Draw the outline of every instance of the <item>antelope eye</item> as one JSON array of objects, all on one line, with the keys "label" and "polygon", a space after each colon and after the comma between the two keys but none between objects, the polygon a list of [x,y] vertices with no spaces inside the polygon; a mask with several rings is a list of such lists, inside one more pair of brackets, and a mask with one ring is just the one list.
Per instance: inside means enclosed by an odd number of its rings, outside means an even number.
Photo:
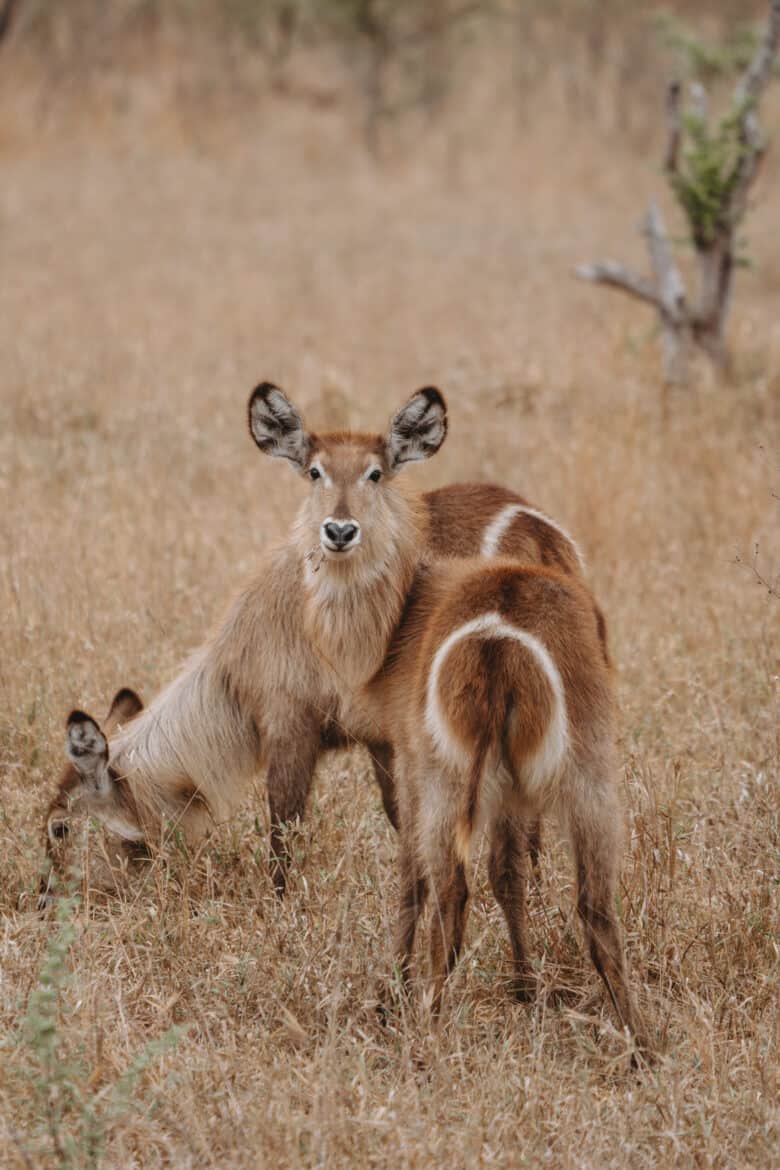
[{"label": "antelope eye", "polygon": [[377,468],[372,471],[368,477],[371,482],[377,483],[381,478],[382,474],[381,470]]},{"label": "antelope eye", "polygon": [[312,481],[315,481],[321,478],[321,474],[320,470],[316,467],[312,467],[309,471],[309,476]]}]

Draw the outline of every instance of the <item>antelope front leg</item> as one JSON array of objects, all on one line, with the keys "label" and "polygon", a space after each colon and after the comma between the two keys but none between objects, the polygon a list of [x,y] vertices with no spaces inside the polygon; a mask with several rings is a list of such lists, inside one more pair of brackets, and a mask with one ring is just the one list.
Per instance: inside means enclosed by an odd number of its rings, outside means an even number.
[{"label": "antelope front leg", "polygon": [[401,874],[399,909],[395,945],[395,956],[396,964],[405,988],[408,983],[417,925],[426,901],[428,890],[428,883],[408,842],[404,841],[401,846],[400,866]]},{"label": "antelope front leg", "polygon": [[394,770],[394,753],[390,744],[369,744],[375,778],[380,789],[384,810],[393,828],[398,831],[400,824]]},{"label": "antelope front leg", "polygon": [[314,771],[320,750],[320,722],[312,718],[296,722],[294,734],[271,743],[268,755],[267,785],[270,819],[270,873],[277,895],[282,898],[286,889],[288,870],[292,859],[289,838],[291,825],[303,819],[313,782]]},{"label": "antelope front leg", "polygon": [[[411,842],[402,835],[399,860],[400,868],[400,883],[398,913],[394,944],[394,960],[395,970],[400,978],[400,990],[403,995],[408,989],[416,931],[420,916],[424,908],[428,892],[428,883],[420,868]],[[393,1011],[398,1005],[398,987],[394,978],[378,989],[378,1010],[381,1020],[386,1021],[388,1013]]]}]

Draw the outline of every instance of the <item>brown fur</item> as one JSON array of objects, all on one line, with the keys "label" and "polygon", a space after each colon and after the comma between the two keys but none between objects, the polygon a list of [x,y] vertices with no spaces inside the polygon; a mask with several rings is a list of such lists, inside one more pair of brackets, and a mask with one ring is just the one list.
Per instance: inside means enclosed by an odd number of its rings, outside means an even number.
[{"label": "brown fur", "polygon": [[[578,907],[593,960],[604,980],[621,1023],[634,1031],[635,1021],[614,905],[622,832],[614,763],[611,680],[604,658],[593,600],[583,584],[556,571],[501,562],[488,566],[475,562],[442,562],[427,572],[427,587],[398,630],[385,666],[364,690],[364,700],[395,748],[402,859],[401,897],[395,956],[400,970],[408,972],[417,918],[428,892],[435,902],[430,948],[434,1008],[439,1009],[444,979],[460,951],[467,900],[465,862],[471,837],[483,824],[490,836],[490,883],[506,918],[512,949],[514,987],[525,998],[534,982],[526,951],[524,896],[526,860],[539,816],[554,810],[566,826],[574,851],[578,888]],[[490,612],[511,626],[540,640],[557,668],[563,687],[568,724],[566,750],[558,765],[539,781],[529,782],[528,767],[550,727],[554,693],[533,652],[507,638],[471,637],[455,644],[447,657],[438,696],[462,760],[454,762],[443,756],[425,723],[426,689],[435,653],[449,633]]]},{"label": "brown fur", "polygon": [[[537,511],[526,499],[514,492],[498,485],[477,483],[459,483],[424,494],[423,498],[430,514],[432,531],[429,546],[436,557],[467,557],[479,554],[486,528],[502,509],[512,505],[530,508],[532,513]],[[581,565],[572,542],[556,527],[540,516],[521,511],[510,521],[496,555],[510,556],[525,563],[545,565],[581,577]]]},{"label": "brown fur", "polygon": [[[392,524],[405,526],[389,576],[366,589],[357,578],[346,602],[317,598],[318,573],[311,573],[307,558],[318,535],[301,512],[292,541],[270,552],[258,576],[231,608],[221,628],[138,722],[112,738],[111,755],[117,811],[125,818],[131,812],[148,840],[157,841],[166,823],[176,824],[187,836],[195,836],[226,815],[257,770],[267,765],[273,878],[280,892],[284,889],[289,858],[286,827],[304,813],[318,753],[358,738],[370,744],[385,809],[394,825],[398,818],[391,747],[344,700],[344,695],[379,668],[394,631],[392,614],[400,617],[420,542],[427,539],[436,550],[451,544],[453,550],[478,552],[483,532],[501,508],[524,501],[513,493],[490,485],[455,485],[423,496],[423,505],[393,488],[393,513],[372,517],[375,545],[368,559],[384,558]],[[369,455],[389,470],[381,436],[356,437],[341,431],[333,435],[306,437],[307,464],[334,455],[350,481]],[[97,816],[103,815],[79,789],[78,775],[69,765],[52,807],[87,808]],[[351,512],[377,494],[366,485],[331,493],[330,509]],[[524,548],[521,514],[503,540],[501,550],[510,554]],[[570,542],[552,525],[550,540],[560,546],[563,559]],[[342,583],[350,584],[350,567],[338,565]],[[573,572],[580,573],[576,553],[568,552]],[[362,619],[366,628],[357,636],[355,621]],[[529,831],[538,849],[538,825]],[[360,646],[360,660],[355,662],[351,647]],[[307,574],[315,589],[302,588]]]},{"label": "brown fur", "polygon": [[[296,691],[295,679],[279,668],[295,604],[285,616],[267,603],[269,593],[291,596],[300,591],[299,579],[289,572],[284,557],[271,554],[254,587],[248,589],[223,628],[221,657],[224,665],[215,682],[234,720],[241,720],[244,709],[251,711],[279,675],[284,686],[284,717],[275,722],[276,729],[270,736],[262,718],[246,726],[258,770],[265,762],[271,823],[271,870],[278,891],[284,890],[289,859],[287,826],[304,815],[320,752],[344,747],[355,741],[335,716],[333,699],[310,694],[303,700]],[[495,485],[456,484],[424,494],[422,498],[428,521],[420,526],[430,548],[439,555],[443,552],[478,554],[484,531],[500,510],[510,504],[525,502],[515,493]],[[50,825],[62,822],[64,836],[67,818],[79,809],[72,797],[79,796],[80,780],[72,764],[67,765],[47,814],[46,849],[50,860],[57,862],[66,842],[55,837]],[[168,815],[180,818],[191,833],[196,821],[206,826],[214,819],[204,803],[205,798],[187,774],[175,779],[165,809]],[[394,827],[398,826],[391,748],[369,732],[367,740],[385,810]],[[260,654],[253,663],[247,651],[262,616],[279,636],[268,639],[276,648],[275,654]],[[522,528],[526,517],[521,513],[507,533],[501,547],[504,554],[531,558]],[[554,527],[549,535],[577,576],[580,566],[567,541]],[[123,816],[133,811],[135,784],[130,776],[117,790]],[[126,710],[121,720],[118,709],[109,715],[104,729],[110,738],[130,717]],[[161,809],[159,798],[145,818],[153,827]],[[328,651],[318,644],[318,668],[323,667]],[[232,640],[246,635],[243,654]],[[346,436],[340,432],[334,443],[338,448],[346,445]],[[538,852],[538,826],[531,832]],[[371,447],[376,451],[379,440],[372,436]],[[190,798],[193,792],[200,792],[197,804]],[[159,829],[150,829],[153,839],[159,838]],[[250,620],[252,610],[259,616],[256,624]],[[292,662],[300,662],[300,656],[293,650]]]},{"label": "brown fur", "polygon": [[[512,504],[526,505],[527,501],[516,493],[499,485],[479,483],[458,483],[425,493],[423,497],[430,516],[429,548],[436,557],[466,557],[479,555],[486,527],[502,509]],[[507,537],[503,552],[524,560],[530,544],[523,531],[527,517],[520,514]],[[530,562],[534,563],[539,559],[531,549]]]},{"label": "brown fur", "polygon": [[[430,946],[433,1006],[439,1010],[445,976],[457,958],[462,943],[468,894],[465,864],[474,832],[483,824],[491,837],[490,879],[506,918],[512,945],[515,989],[527,995],[532,982],[525,949],[523,866],[540,814],[554,807],[568,827],[576,862],[579,911],[595,966],[602,976],[622,1025],[637,1032],[614,905],[621,832],[615,777],[611,685],[603,618],[584,584],[554,554],[555,543],[539,517],[517,507],[494,523],[481,551],[496,552],[515,518],[528,518],[522,535],[534,541],[539,561],[556,563],[557,569],[524,565],[516,561],[424,560],[417,529],[406,546],[419,549],[413,573],[408,560],[382,554],[379,567],[386,578],[378,624],[387,642],[383,663],[374,675],[356,683],[367,662],[360,626],[355,626],[363,580],[376,591],[376,544],[355,554],[348,588],[341,587],[339,553],[324,561],[318,581],[307,580],[307,623],[312,638],[336,624],[344,636],[340,712],[365,737],[371,727],[393,748],[396,771],[395,797],[400,821],[401,895],[396,954],[400,971],[408,973],[418,916],[429,891],[435,903]],[[367,518],[349,491],[375,440],[354,436],[341,453],[326,443],[321,446],[329,480],[351,522],[367,530]],[[389,546],[397,542],[409,511],[389,485],[375,491],[387,504]],[[314,493],[308,511],[309,529],[326,531],[333,504]],[[451,516],[468,508],[469,488],[463,488],[461,501],[446,501]],[[346,631],[356,627],[351,644]]]},{"label": "brown fur", "polygon": [[[55,794],[47,810],[44,834],[44,845],[48,866],[47,871],[41,882],[39,903],[42,907],[48,904],[53,878],[66,859],[68,842],[71,830],[71,817],[80,811],[82,791],[82,780],[73,763],[68,763],[63,772]],[[143,708],[142,700],[132,691],[123,687],[114,697],[106,717],[104,727],[109,736],[134,718]],[[138,821],[138,810],[130,790],[123,786],[117,791],[117,810],[120,816],[130,821]],[[120,856],[127,854],[120,843],[117,848]],[[128,842],[131,853],[135,852],[134,846]]]},{"label": "brown fur", "polygon": [[[151,826],[171,821],[192,835],[229,812],[255,770],[268,762],[273,848],[284,881],[284,826],[302,806],[325,726],[340,726],[357,739],[392,748],[398,776],[386,805],[400,819],[402,874],[397,950],[401,969],[407,972],[416,924],[427,890],[436,902],[430,947],[435,1008],[462,942],[468,893],[465,866],[472,836],[483,823],[491,835],[491,880],[508,921],[518,990],[528,990],[530,974],[525,957],[522,880],[524,856],[541,812],[556,805],[568,824],[576,859],[579,908],[593,957],[624,1025],[635,1028],[613,903],[620,834],[612,755],[611,686],[597,606],[577,576],[508,560],[424,560],[426,513],[422,504],[393,485],[398,465],[431,454],[446,435],[446,411],[438,390],[419,391],[395,417],[385,443],[371,435],[307,436],[299,415],[278,389],[265,383],[250,400],[250,425],[261,449],[289,460],[315,483],[287,544],[271,551],[259,576],[232,606],[222,627],[155,702],[107,743],[94,726],[95,755],[78,742],[71,753],[83,782],[77,791],[69,779],[60,789],[110,823],[133,810],[136,831],[148,840]],[[338,512],[362,538],[346,551],[331,547],[327,520]],[[550,548],[556,539],[536,535],[537,548]],[[468,489],[460,489],[462,509],[468,509]],[[490,551],[504,551],[496,537]]]}]

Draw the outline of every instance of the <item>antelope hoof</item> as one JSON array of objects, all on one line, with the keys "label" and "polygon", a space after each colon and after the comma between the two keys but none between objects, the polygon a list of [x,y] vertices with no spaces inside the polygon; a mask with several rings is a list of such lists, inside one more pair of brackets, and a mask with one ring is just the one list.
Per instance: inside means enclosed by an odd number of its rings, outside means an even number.
[{"label": "antelope hoof", "polygon": [[513,998],[520,1003],[529,1003],[535,1001],[537,990],[536,978],[530,973],[516,974],[512,981],[511,988]]},{"label": "antelope hoof", "polygon": [[408,986],[398,978],[392,978],[380,983],[377,987],[375,1009],[379,1022],[383,1027],[387,1027],[399,1016],[403,1002],[408,998]]}]

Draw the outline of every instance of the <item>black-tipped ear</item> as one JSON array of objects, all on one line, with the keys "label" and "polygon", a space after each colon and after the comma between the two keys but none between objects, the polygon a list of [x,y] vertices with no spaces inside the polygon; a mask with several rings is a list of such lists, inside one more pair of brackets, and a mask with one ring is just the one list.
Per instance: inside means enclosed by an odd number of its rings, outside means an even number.
[{"label": "black-tipped ear", "polygon": [[88,786],[96,791],[100,791],[108,785],[108,743],[98,725],[90,716],[79,710],[73,710],[67,719],[67,755],[81,778]]},{"label": "black-tipped ear", "polygon": [[122,688],[115,694],[106,718],[106,724],[123,724],[129,721],[143,709],[143,703],[139,696],[130,688]]},{"label": "black-tipped ear", "polygon": [[268,382],[263,382],[254,389],[248,402],[248,417],[250,433],[261,451],[274,457],[285,458],[300,470],[304,469],[308,461],[311,444],[300,415],[297,410],[278,387]]},{"label": "black-tipped ear", "polygon": [[393,418],[386,444],[386,454],[389,467],[394,470],[408,462],[424,460],[436,453],[447,435],[447,411],[445,399],[436,387],[425,387],[415,393]]}]

